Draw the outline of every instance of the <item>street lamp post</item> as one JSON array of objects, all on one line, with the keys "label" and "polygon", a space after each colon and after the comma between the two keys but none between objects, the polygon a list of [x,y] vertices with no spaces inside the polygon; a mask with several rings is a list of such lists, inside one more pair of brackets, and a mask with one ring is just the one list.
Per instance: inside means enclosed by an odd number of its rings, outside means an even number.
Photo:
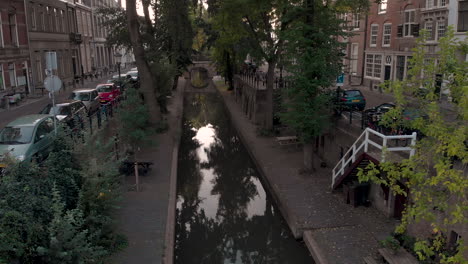
[{"label": "street lamp post", "polygon": [[120,69],[122,54],[121,54],[118,52],[117,51],[114,55],[115,59],[118,69],[118,78],[120,82],[121,74]]}]

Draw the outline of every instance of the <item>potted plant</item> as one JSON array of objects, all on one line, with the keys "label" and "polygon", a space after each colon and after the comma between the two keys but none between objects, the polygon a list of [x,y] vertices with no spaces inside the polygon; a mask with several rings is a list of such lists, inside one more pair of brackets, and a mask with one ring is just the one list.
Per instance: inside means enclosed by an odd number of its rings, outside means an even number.
[{"label": "potted plant", "polygon": [[380,240],[380,244],[384,247],[392,250],[393,254],[396,254],[400,248],[401,247],[400,243],[397,239],[392,236],[388,236],[388,237],[381,241]]}]

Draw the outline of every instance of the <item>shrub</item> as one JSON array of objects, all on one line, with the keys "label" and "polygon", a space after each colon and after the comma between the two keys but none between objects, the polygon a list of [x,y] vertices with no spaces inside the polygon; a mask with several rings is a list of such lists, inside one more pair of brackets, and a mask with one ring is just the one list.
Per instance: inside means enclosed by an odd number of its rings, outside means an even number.
[{"label": "shrub", "polygon": [[[86,148],[80,150],[87,153],[79,153],[73,149],[72,142],[60,132],[52,147],[52,151],[47,159],[40,167],[33,163],[24,162],[11,165],[0,181],[0,263],[8,263],[15,261],[22,263],[92,263],[99,262],[103,257],[122,245],[122,238],[118,240],[112,227],[113,222],[111,216],[116,203],[120,196],[120,178],[116,170],[115,161],[110,157],[112,153],[108,145],[94,144],[92,152]],[[119,244],[114,246],[117,240]]]}]

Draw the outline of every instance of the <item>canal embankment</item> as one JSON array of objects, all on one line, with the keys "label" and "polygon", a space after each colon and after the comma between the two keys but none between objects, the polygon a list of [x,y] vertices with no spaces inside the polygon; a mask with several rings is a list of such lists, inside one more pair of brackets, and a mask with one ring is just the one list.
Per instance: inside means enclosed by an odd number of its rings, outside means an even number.
[{"label": "canal embankment", "polygon": [[298,239],[303,238],[316,262],[321,263],[340,264],[363,263],[363,257],[371,255],[379,249],[379,241],[385,238],[394,229],[395,221],[387,218],[372,208],[359,207],[355,208],[345,203],[341,194],[332,193],[330,188],[331,176],[331,168],[318,168],[314,172],[305,174],[301,173],[303,155],[301,149],[280,146],[273,137],[264,137],[258,136],[257,127],[243,113],[240,105],[236,103],[233,95],[227,91],[220,91],[233,124],[263,178],[267,182],[266,186],[270,191],[294,235]]},{"label": "canal embankment", "polygon": [[178,159],[176,225],[176,235],[174,253],[174,263],[277,263],[285,264],[314,263],[304,243],[296,241],[269,191],[239,136],[230,119],[221,96],[217,92],[211,82],[208,87],[202,88],[187,87],[184,94],[184,112],[180,145]]}]

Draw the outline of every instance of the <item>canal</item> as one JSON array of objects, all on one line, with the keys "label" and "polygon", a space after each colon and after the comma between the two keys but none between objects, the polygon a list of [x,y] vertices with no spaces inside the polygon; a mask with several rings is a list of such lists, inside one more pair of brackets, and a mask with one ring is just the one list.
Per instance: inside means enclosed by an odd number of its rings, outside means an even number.
[{"label": "canal", "polygon": [[293,237],[279,211],[261,184],[260,176],[225,112],[222,99],[215,93],[185,93],[183,131],[180,145],[178,165],[177,206],[175,263],[183,264],[252,263],[276,263],[287,264],[314,263],[303,243],[297,242]]}]

